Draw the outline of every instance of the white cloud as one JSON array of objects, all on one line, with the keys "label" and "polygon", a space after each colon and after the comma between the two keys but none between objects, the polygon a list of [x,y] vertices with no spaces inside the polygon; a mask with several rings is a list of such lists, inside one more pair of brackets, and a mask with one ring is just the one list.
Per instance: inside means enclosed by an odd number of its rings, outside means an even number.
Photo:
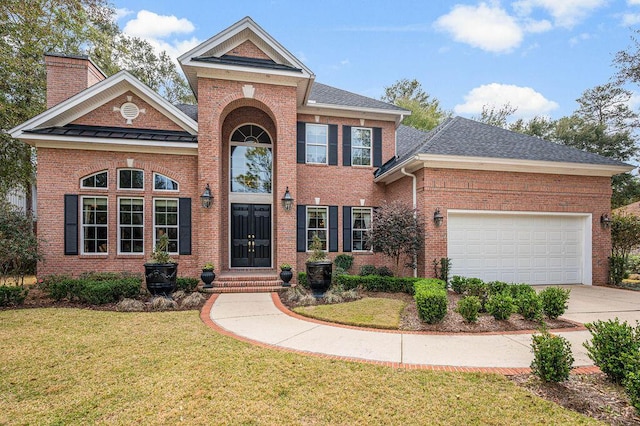
[{"label": "white cloud", "polygon": [[537,115],[547,115],[552,111],[558,108],[558,104],[545,98],[543,95],[531,88],[505,84],[491,83],[472,89],[464,98],[465,102],[454,107],[455,114],[478,116],[482,111],[484,105],[491,106],[499,108],[507,103],[518,109],[513,115],[514,118],[518,118],[529,119]]},{"label": "white cloud", "polygon": [[189,34],[195,30],[194,25],[188,20],[184,18],[178,18],[172,15],[159,15],[153,12],[141,10],[134,19],[127,22],[123,30],[123,32],[129,35],[146,39],[151,38],[162,38],[175,33],[182,34]]},{"label": "white cloud", "polygon": [[552,25],[550,21],[546,20],[538,20],[540,21],[532,20],[525,20],[523,27],[526,32],[533,33],[540,33],[548,31],[552,29]]},{"label": "white cloud", "polygon": [[569,43],[572,47],[576,45],[582,41],[589,40],[592,36],[588,33],[582,33],[578,35],[571,38],[570,37]]},{"label": "white cloud", "polygon": [[640,0],[627,0],[627,4],[630,5],[640,5]]},{"label": "white cloud", "polygon": [[483,2],[477,6],[455,5],[451,12],[438,18],[435,23],[435,27],[452,35],[455,40],[487,51],[501,53],[508,52],[520,45],[523,37],[523,31],[515,20],[506,11],[495,4],[490,6]]},{"label": "white cloud", "polygon": [[606,4],[608,0],[521,0],[513,3],[513,7],[518,13],[524,16],[528,16],[532,14],[534,9],[539,8],[544,10],[554,18],[555,25],[558,26],[570,28],[574,26],[596,9]]},{"label": "white cloud", "polygon": [[115,11],[115,15],[114,17],[115,21],[119,21],[121,19],[134,13],[133,11],[126,8],[116,8]]},{"label": "white cloud", "polygon": [[[632,26],[637,24],[640,23],[640,14],[635,13],[627,13],[622,15],[622,25],[625,26]],[[638,4],[640,4],[640,0],[638,0]]]}]

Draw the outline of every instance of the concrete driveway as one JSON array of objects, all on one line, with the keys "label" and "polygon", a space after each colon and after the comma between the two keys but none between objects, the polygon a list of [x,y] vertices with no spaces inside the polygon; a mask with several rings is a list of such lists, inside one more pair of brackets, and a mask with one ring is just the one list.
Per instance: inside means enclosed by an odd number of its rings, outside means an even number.
[{"label": "concrete driveway", "polygon": [[599,320],[605,320],[617,318],[625,320],[634,326],[636,321],[640,321],[640,291],[617,289],[607,287],[574,285],[572,286],[560,286],[571,290],[569,306],[563,318],[583,323]]}]

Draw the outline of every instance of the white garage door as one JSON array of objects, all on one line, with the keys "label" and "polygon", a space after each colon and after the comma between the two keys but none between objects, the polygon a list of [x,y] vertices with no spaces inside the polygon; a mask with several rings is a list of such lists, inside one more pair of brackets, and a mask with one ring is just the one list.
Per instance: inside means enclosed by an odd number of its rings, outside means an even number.
[{"label": "white garage door", "polygon": [[584,259],[590,259],[590,233],[588,216],[484,213],[472,212],[448,212],[448,257],[452,259],[452,275],[481,278],[485,281],[498,280],[508,282],[536,284],[574,284],[578,283],[591,284],[591,272]]}]

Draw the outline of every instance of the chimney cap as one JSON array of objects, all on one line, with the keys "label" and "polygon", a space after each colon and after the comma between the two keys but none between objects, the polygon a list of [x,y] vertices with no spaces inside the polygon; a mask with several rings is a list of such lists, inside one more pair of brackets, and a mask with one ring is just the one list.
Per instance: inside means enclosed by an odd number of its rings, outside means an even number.
[{"label": "chimney cap", "polygon": [[58,52],[45,52],[44,55],[46,57],[52,57],[65,58],[81,60],[85,60],[91,63],[91,64],[97,71],[101,73],[104,78],[107,77],[106,73],[98,66],[93,62],[89,56],[84,54],[66,54]]}]

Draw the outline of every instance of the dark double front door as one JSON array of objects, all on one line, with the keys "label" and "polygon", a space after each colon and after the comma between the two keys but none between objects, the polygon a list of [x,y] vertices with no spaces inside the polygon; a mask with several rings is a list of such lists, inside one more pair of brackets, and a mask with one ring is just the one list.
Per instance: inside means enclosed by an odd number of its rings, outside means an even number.
[{"label": "dark double front door", "polygon": [[239,204],[235,203],[231,205],[231,267],[271,267],[271,206],[263,204]]}]

